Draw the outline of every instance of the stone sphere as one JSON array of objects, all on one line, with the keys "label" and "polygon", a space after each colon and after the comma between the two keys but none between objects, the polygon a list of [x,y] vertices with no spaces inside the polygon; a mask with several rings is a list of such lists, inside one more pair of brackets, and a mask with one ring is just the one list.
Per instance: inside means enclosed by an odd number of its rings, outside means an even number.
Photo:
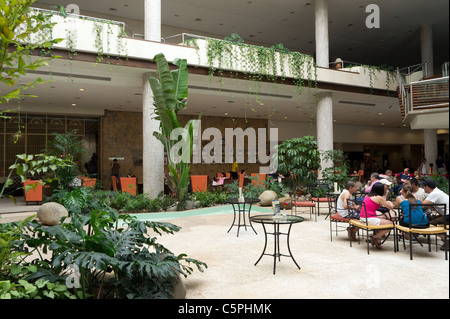
[{"label": "stone sphere", "polygon": [[272,201],[278,198],[276,192],[270,190],[266,190],[259,196],[260,202],[258,203],[262,206],[272,206]]},{"label": "stone sphere", "polygon": [[51,202],[50,203],[46,203],[42,205],[39,209],[37,213],[37,216],[39,220],[43,225],[52,226],[58,225],[63,217],[67,217],[70,215],[69,214],[67,210],[64,206],[57,203]]}]

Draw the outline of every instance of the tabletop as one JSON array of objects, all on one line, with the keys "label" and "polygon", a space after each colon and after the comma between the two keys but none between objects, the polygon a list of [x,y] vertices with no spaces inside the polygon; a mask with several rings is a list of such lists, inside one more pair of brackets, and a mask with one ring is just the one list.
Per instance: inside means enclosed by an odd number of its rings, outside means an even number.
[{"label": "tabletop", "polygon": [[256,198],[244,198],[244,201],[241,200],[243,199],[235,198],[229,198],[224,201],[224,203],[233,204],[254,204],[260,202],[260,199]]},{"label": "tabletop", "polygon": [[271,214],[267,214],[265,215],[257,215],[253,216],[250,218],[252,222],[260,223],[265,224],[290,224],[299,223],[304,221],[304,218],[299,216],[293,215],[288,215],[280,217],[275,217]]}]

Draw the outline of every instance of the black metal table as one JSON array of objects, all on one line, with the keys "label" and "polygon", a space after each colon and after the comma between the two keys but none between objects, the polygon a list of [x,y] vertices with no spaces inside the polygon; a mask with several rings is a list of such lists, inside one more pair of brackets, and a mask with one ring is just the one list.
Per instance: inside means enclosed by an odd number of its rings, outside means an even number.
[{"label": "black metal table", "polygon": [[[244,198],[243,200],[238,198],[232,198],[224,201],[225,203],[232,204],[234,213],[234,217],[233,222],[228,232],[229,233],[234,226],[238,227],[237,236],[239,238],[239,233],[240,227],[245,227],[245,230],[247,230],[247,226],[251,227],[256,235],[257,233],[251,223],[250,216],[251,208],[253,204],[260,202],[260,200],[256,198]],[[248,216],[249,224],[247,225],[246,220],[246,212]],[[236,214],[238,217],[238,222],[236,225]],[[241,221],[241,214],[242,216],[242,224]]]},{"label": "black metal table", "polygon": [[[276,270],[276,266],[277,256],[279,261],[281,256],[288,257],[292,258],[296,266],[301,269],[296,261],[293,256],[290,247],[290,232],[293,224],[303,222],[305,219],[299,216],[291,215],[276,218],[272,215],[265,214],[267,215],[257,215],[250,218],[251,222],[262,224],[264,230],[265,236],[265,243],[263,252],[258,260],[255,264],[255,266],[257,265],[264,255],[273,256],[274,260],[274,264],[273,273],[275,274]],[[287,235],[287,246],[289,255],[281,254],[280,249],[280,242],[279,235]],[[274,235],[274,254],[266,254],[267,242],[267,234]],[[280,232],[280,225],[290,225],[287,233]],[[266,225],[274,225],[274,233],[268,233],[265,226]]]}]

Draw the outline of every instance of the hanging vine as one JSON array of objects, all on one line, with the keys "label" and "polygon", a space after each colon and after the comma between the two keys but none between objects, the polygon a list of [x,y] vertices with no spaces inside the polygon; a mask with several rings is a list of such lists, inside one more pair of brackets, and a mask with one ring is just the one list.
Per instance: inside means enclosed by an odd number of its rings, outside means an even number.
[{"label": "hanging vine", "polygon": [[[225,71],[229,72],[231,77],[237,76],[239,72],[234,73],[233,70],[240,69],[245,79],[253,83],[249,88],[249,94],[255,98],[257,104],[264,105],[259,95],[261,88],[261,82],[267,80],[275,84],[279,79],[283,83],[287,77],[292,78],[298,94],[297,102],[300,104],[300,97],[305,87],[309,89],[317,89],[317,70],[315,62],[311,56],[302,54],[298,52],[292,52],[281,44],[276,44],[269,48],[245,44],[240,36],[235,33],[223,40],[207,38],[206,54],[210,80],[217,75],[219,79],[219,83],[223,85],[223,75]],[[199,59],[199,46],[196,39],[192,38],[185,42],[186,45],[196,48]],[[250,102],[245,105],[255,111]],[[314,114],[314,109],[311,105],[311,118]]]}]

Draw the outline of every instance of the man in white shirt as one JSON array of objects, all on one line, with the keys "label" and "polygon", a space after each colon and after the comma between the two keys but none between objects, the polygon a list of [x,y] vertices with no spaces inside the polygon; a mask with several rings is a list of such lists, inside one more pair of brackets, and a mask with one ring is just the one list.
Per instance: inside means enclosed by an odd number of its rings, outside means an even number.
[{"label": "man in white shirt", "polygon": [[409,177],[405,182],[405,184],[411,184],[411,189],[413,194],[417,196],[420,200],[422,202],[428,197],[428,193],[426,193],[424,189],[419,187],[419,183],[417,179],[412,177]]},{"label": "man in white shirt", "polygon": [[[445,212],[441,207],[436,207],[438,212],[443,215],[431,221],[432,224],[437,224],[444,223],[448,225],[449,221],[449,195],[445,193],[441,190],[436,187],[436,182],[432,179],[426,179],[423,184],[423,189],[428,195],[427,199],[422,204],[446,204]],[[438,235],[441,239],[445,241],[443,247],[442,245],[441,250],[449,250],[449,245],[448,238],[446,241],[444,235]]]}]

